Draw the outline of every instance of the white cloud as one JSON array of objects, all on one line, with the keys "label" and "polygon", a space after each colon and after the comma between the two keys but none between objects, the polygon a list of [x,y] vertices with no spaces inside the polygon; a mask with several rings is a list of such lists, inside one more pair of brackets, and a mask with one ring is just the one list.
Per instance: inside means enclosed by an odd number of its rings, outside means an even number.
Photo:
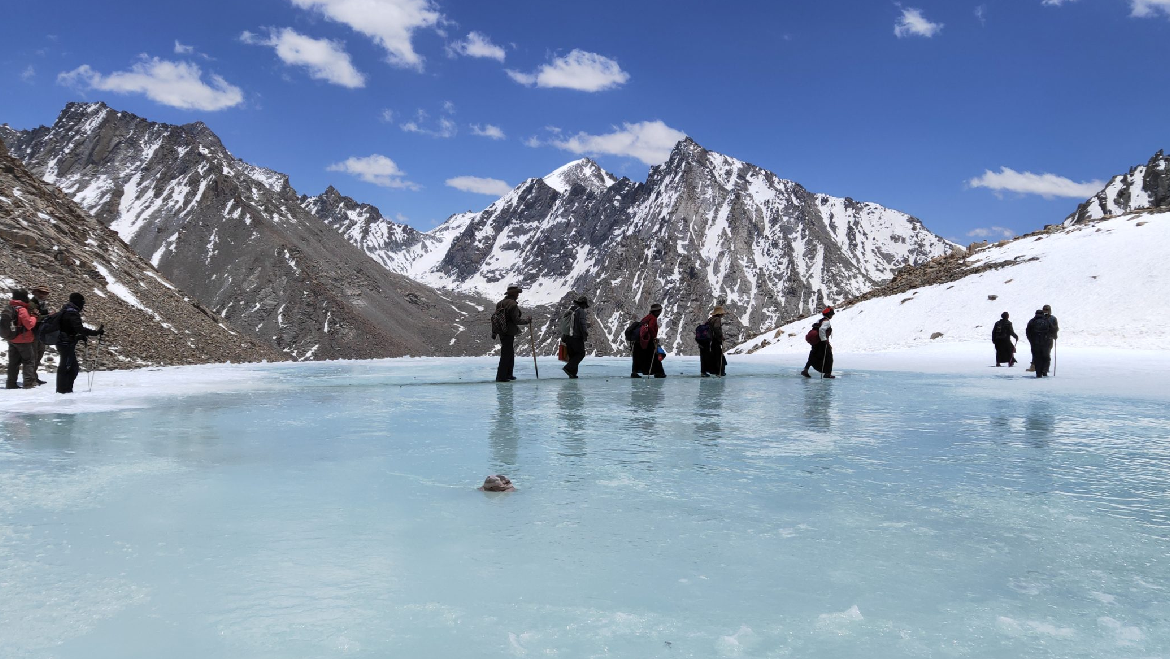
[{"label": "white cloud", "polygon": [[621,69],[617,61],[594,53],[575,49],[568,54],[540,67],[535,73],[524,73],[507,69],[507,74],[515,81],[525,85],[552,88],[564,88],[590,92],[602,91],[616,87],[628,81],[630,75]]},{"label": "white cloud", "polygon": [[450,56],[463,55],[463,56],[494,59],[502,63],[505,61],[506,53],[505,49],[491,42],[487,36],[481,33],[473,31],[468,34],[466,39],[450,44],[447,49]]},{"label": "white cloud", "polygon": [[317,11],[329,19],[344,24],[373,40],[386,51],[388,62],[396,66],[422,71],[424,58],[415,51],[412,44],[413,35],[416,30],[435,27],[445,19],[431,0],[291,0],[292,4],[304,9]]},{"label": "white cloud", "polygon": [[633,157],[648,165],[658,164],[665,161],[676,144],[686,137],[685,133],[669,127],[661,121],[650,121],[638,123],[623,123],[622,128],[604,135],[590,135],[582,132],[566,139],[551,139],[548,144],[578,154],[601,154]]},{"label": "white cloud", "polygon": [[189,45],[185,45],[181,43],[177,40],[175,40],[174,45],[174,53],[182,55],[190,55],[195,54],[195,48]]},{"label": "white cloud", "polygon": [[524,145],[530,148],[539,148],[545,144],[536,136],[531,136],[521,141]]},{"label": "white cloud", "polygon": [[977,228],[967,233],[967,237],[986,238],[992,237],[999,238],[1011,238],[1015,236],[1015,232],[1012,229],[996,226],[984,228]]},{"label": "white cloud", "polygon": [[177,108],[214,111],[236,106],[243,102],[243,93],[240,88],[230,84],[220,76],[213,74],[209,76],[210,84],[203,82],[200,66],[189,62],[173,62],[156,58],[143,58],[128,71],[116,72],[104,76],[87,65],[83,65],[71,71],[60,73],[57,78],[58,84],[117,93],[140,93],[159,103]]},{"label": "white cloud", "polygon": [[496,140],[505,139],[506,136],[500,127],[494,125],[488,124],[482,126],[478,124],[471,124],[470,127],[473,135],[487,137]]},{"label": "white cloud", "polygon": [[35,69],[33,65],[28,65],[20,74],[21,80],[25,82],[31,82],[35,77]]},{"label": "white cloud", "polygon": [[240,36],[240,41],[247,44],[267,46],[273,47],[278,57],[286,64],[307,67],[310,77],[349,88],[360,88],[365,86],[365,76],[355,68],[348,53],[344,49],[343,44],[325,39],[315,39],[297,32],[290,28],[270,29],[266,39],[245,30]]},{"label": "white cloud", "polygon": [[941,23],[933,23],[924,17],[921,10],[914,8],[902,8],[902,15],[895,24],[894,33],[898,38],[912,36],[933,37],[945,26]]},{"label": "white cloud", "polygon": [[1060,6],[1069,2],[1076,1],[1074,0],[1042,0],[1042,5],[1047,6]]},{"label": "white cloud", "polygon": [[381,121],[388,123],[392,123],[394,119],[395,114],[393,110],[389,109],[384,109],[380,116]]},{"label": "white cloud", "polygon": [[986,10],[986,5],[979,5],[975,8],[974,13],[977,19],[981,25],[986,25],[986,20],[985,16]]},{"label": "white cloud", "polygon": [[445,113],[450,114],[455,114],[455,106],[453,102],[448,100],[443,102],[442,108]]},{"label": "white cloud", "polygon": [[[426,124],[430,123],[429,114],[426,110],[419,108],[413,121],[407,121],[399,126],[405,132],[420,134],[438,138],[450,138],[455,136],[458,131],[455,121],[446,116],[440,116],[430,127]],[[455,113],[455,105],[450,101],[445,101],[442,106],[442,112],[449,115]]]},{"label": "white cloud", "polygon": [[986,171],[983,175],[969,180],[968,185],[973,188],[981,187],[990,189],[998,193],[1006,191],[1024,194],[1035,194],[1047,199],[1062,197],[1084,199],[1094,195],[1104,187],[1104,181],[1095,180],[1078,183],[1064,177],[1048,173],[1036,174],[1029,172],[1019,172],[1002,166],[999,172]]},{"label": "white cloud", "polygon": [[378,154],[374,154],[363,158],[351,157],[343,162],[329,165],[326,170],[347,173],[358,177],[363,181],[383,187],[403,189],[417,190],[421,187],[412,182],[405,180],[405,173],[388,157]]},{"label": "white cloud", "polygon": [[1161,12],[1170,18],[1170,0],[1131,0],[1131,16],[1136,17],[1152,17]]},{"label": "white cloud", "polygon": [[499,197],[506,195],[513,188],[503,180],[470,176],[460,176],[446,180],[446,185],[462,191]]}]

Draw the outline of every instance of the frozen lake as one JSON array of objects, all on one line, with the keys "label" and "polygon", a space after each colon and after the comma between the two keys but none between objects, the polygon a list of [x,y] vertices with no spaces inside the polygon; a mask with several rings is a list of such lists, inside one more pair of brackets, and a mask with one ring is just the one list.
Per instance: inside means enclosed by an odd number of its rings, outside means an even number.
[{"label": "frozen lake", "polygon": [[[552,361],[541,365],[546,379],[494,385],[494,361],[467,359],[198,368],[97,376],[94,394],[80,393],[57,412],[49,391],[10,392],[0,412],[0,657],[538,657],[1162,657],[1170,655],[1170,441],[1166,387],[1113,388],[1106,379],[1023,379],[1021,369],[981,369],[956,374],[849,370],[837,381],[804,380],[768,361],[734,362],[726,380],[674,376],[698,370],[692,361],[672,358],[666,380],[630,380],[625,360],[586,360],[580,381],[565,380]],[[509,475],[521,491],[490,495],[474,490],[486,474]]]}]

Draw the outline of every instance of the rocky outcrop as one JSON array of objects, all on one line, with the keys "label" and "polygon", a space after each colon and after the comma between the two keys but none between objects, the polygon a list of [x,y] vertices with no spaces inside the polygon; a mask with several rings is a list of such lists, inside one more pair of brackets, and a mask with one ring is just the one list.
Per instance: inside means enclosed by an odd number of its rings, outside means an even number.
[{"label": "rocky outcrop", "polygon": [[[5,295],[9,288],[46,285],[53,291],[48,301],[55,311],[66,301],[70,292],[80,292],[88,298],[84,316],[94,326],[104,322],[108,331],[100,344],[92,342],[90,356],[104,368],[273,360],[283,360],[285,356],[249,334],[235,331],[224,319],[175,287],[168,279],[126,245],[120,237],[59,191],[32,174],[0,144],[0,277]],[[53,371],[54,355],[51,348],[45,362]],[[8,345],[0,341],[0,352],[6,351]]]},{"label": "rocky outcrop", "polygon": [[1128,173],[1114,176],[1102,190],[1079,206],[1064,222],[1065,226],[1081,224],[1136,211],[1165,209],[1170,208],[1170,157],[1160,150],[1146,164],[1131,168]]},{"label": "rocky outcrop", "polygon": [[235,159],[208,127],[200,122],[179,126],[151,122],[100,103],[70,103],[51,127],[0,133],[34,173],[63,190],[184,291],[247,336],[256,336],[296,359],[485,354],[491,349],[488,332],[466,330],[487,325],[487,301],[475,295],[439,291],[384,268],[305,208],[285,175]]}]

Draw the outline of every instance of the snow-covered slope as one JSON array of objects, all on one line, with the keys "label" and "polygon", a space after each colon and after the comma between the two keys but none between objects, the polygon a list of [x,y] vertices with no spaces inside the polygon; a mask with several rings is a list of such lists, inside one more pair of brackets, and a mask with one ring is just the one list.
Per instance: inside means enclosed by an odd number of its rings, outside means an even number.
[{"label": "snow-covered slope", "polygon": [[[663,303],[665,344],[677,352],[693,352],[692,329],[722,299],[728,310],[727,329],[733,334],[749,335],[818,307],[826,300],[854,296],[889,278],[896,269],[949,252],[954,246],[927,230],[918,219],[874,204],[816,194],[759,167],[707,150],[688,138],[677,145],[666,163],[652,168],[645,184],[616,178],[588,159],[574,161],[541,178],[529,179],[479,213],[459,213],[429,233],[425,248],[387,246],[369,240],[369,222],[355,229],[341,222],[331,222],[380,262],[429,285],[499,298],[513,282],[525,286],[524,305],[546,305],[541,314],[549,318],[570,297],[583,293],[591,297],[595,328],[591,349],[603,354],[626,350],[620,335],[629,320],[642,317],[652,302]],[[556,339],[551,320],[543,324],[542,344],[550,351]]]},{"label": "snow-covered slope", "polygon": [[[1170,211],[1151,210],[1126,214],[1109,219],[1059,228],[978,250],[966,262],[970,268],[999,263],[1004,265],[945,283],[926,286],[892,296],[873,298],[839,310],[834,319],[834,350],[844,352],[876,351],[953,342],[985,341],[990,352],[990,331],[1001,312],[1008,311],[1020,338],[1020,353],[1028,354],[1023,328],[1039,307],[1049,303],[1061,326],[1059,346],[1170,349],[1170,270],[1165,261],[1170,248]],[[736,351],[763,354],[808,353],[804,337],[814,318],[809,318],[769,331],[739,346]]]}]

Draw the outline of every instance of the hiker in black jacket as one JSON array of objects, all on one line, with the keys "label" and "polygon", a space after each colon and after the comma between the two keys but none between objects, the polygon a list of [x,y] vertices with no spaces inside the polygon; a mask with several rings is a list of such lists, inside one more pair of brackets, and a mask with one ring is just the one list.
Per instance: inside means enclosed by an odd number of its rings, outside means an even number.
[{"label": "hiker in black jacket", "polygon": [[1050,353],[1052,345],[1052,327],[1043,310],[1036,310],[1035,315],[1028,323],[1026,327],[1026,336],[1031,346],[1032,360],[1037,378],[1047,377],[1050,363]]},{"label": "hiker in black jacket", "polygon": [[509,286],[504,299],[497,303],[496,312],[504,311],[506,326],[499,336],[501,343],[501,354],[496,376],[496,382],[510,382],[517,379],[514,375],[515,339],[520,330],[520,326],[531,324],[532,319],[523,317],[522,312],[518,304],[518,297],[522,290],[519,286]]},{"label": "hiker in black jacket", "polygon": [[1016,360],[1014,356],[1015,348],[1012,339],[1018,340],[1018,336],[1014,331],[1008,312],[1002,312],[1000,320],[994,324],[991,337],[996,350],[996,367],[1000,367],[1002,363],[1007,362],[1009,367],[1014,366]]},{"label": "hiker in black jacket", "polygon": [[638,330],[638,335],[631,344],[632,362],[631,378],[640,378],[642,374],[651,375],[656,378],[666,378],[662,362],[658,359],[659,341],[659,321],[663,308],[661,304],[656,303],[651,305],[649,314],[644,317]]},{"label": "hiker in black jacket", "polygon": [[82,294],[75,292],[69,295],[69,301],[63,308],[59,323],[60,337],[57,345],[60,358],[56,379],[56,391],[60,394],[72,393],[75,380],[80,370],[76,354],[76,344],[80,341],[85,341],[90,336],[104,336],[104,325],[95,330],[85,327],[82,321],[81,313],[85,305],[85,299]]},{"label": "hiker in black jacket", "polygon": [[572,315],[570,326],[570,333],[560,338],[566,347],[568,359],[563,369],[570,379],[578,378],[578,368],[580,363],[586,355],[586,349],[585,345],[588,334],[588,321],[586,309],[589,305],[588,297],[582,295],[576,299],[570,311]]}]

